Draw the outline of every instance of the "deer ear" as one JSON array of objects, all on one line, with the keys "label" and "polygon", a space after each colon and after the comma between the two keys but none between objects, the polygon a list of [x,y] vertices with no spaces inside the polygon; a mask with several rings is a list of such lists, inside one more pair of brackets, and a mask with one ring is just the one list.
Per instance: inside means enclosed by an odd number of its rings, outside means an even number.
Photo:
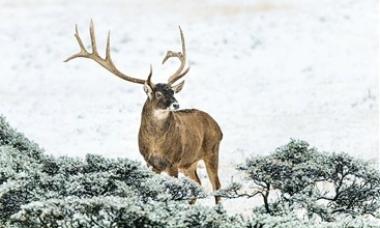
[{"label": "deer ear", "polygon": [[144,91],[147,95],[149,98],[150,99],[151,99],[153,95],[152,96],[153,91],[151,87],[146,83],[144,85]]},{"label": "deer ear", "polygon": [[172,86],[172,88],[174,92],[174,93],[178,93],[179,92],[183,89],[184,83],[186,81],[182,81],[182,82],[176,85]]}]

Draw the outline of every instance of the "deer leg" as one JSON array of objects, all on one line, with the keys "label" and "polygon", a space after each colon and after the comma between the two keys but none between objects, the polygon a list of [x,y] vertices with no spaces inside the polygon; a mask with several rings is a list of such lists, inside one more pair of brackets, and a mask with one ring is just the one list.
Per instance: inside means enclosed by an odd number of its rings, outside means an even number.
[{"label": "deer leg", "polygon": [[[220,189],[221,187],[220,181],[218,175],[218,157],[219,147],[219,143],[212,148],[212,149],[209,154],[207,154],[204,160],[208,176],[213,188],[213,191],[216,191]],[[215,197],[215,203],[218,204],[220,203],[220,197],[216,196]]]},{"label": "deer leg", "polygon": [[200,185],[201,185],[201,181],[197,173],[197,162],[193,164],[187,169],[183,170],[184,175],[189,178],[196,182]]},{"label": "deer leg", "polygon": [[169,176],[173,177],[178,178],[178,168],[176,167],[172,167],[168,169],[167,172]]},{"label": "deer leg", "polygon": [[[183,170],[184,175],[189,178],[196,182],[200,185],[201,185],[201,181],[197,173],[197,162],[195,162],[195,163],[191,165],[188,169]],[[194,204],[196,201],[196,199],[192,199],[190,202],[190,204]]]},{"label": "deer leg", "polygon": [[[161,172],[161,171],[153,167],[152,166],[152,171],[156,173],[156,174],[160,174]],[[149,167],[149,166],[148,165],[148,167]]]}]

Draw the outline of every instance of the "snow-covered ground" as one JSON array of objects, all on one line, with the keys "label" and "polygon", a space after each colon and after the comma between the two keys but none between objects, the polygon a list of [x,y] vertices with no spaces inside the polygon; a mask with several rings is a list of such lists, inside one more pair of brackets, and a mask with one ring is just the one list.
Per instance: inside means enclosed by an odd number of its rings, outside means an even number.
[{"label": "snow-covered ground", "polygon": [[[142,160],[138,152],[137,139],[141,110],[145,97],[142,87],[118,79],[90,60],[74,60],[69,63],[62,63],[65,58],[79,50],[73,35],[74,24],[78,24],[83,38],[88,45],[88,28],[90,17],[95,21],[99,50],[104,50],[106,34],[111,29],[113,59],[124,72],[136,75],[147,75],[149,64],[153,64],[155,82],[164,82],[179,64],[174,61],[162,66],[160,63],[167,49],[180,50],[178,24],[184,29],[191,69],[186,79],[185,89],[177,96],[182,108],[197,108],[208,112],[219,122],[224,133],[220,154],[220,174],[224,185],[235,178],[234,166],[249,156],[265,155],[294,138],[303,139],[323,151],[344,151],[358,157],[375,161],[379,159],[379,2],[375,0],[309,0],[195,1],[173,0],[138,1],[109,1],[93,0],[79,1],[17,0],[1,0],[0,5],[0,113],[6,116],[10,123],[46,149],[47,153],[58,155],[83,156],[87,153],[95,153],[113,157],[125,157]],[[225,203],[241,211],[248,206],[235,207],[240,201],[230,201]],[[200,171],[204,183],[208,183],[205,172],[202,167]]]}]

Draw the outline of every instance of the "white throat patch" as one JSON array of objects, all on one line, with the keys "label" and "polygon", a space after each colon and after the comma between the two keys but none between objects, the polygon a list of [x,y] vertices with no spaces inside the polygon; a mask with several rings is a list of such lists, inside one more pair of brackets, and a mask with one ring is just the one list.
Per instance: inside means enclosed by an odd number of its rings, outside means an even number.
[{"label": "white throat patch", "polygon": [[158,110],[154,110],[153,113],[154,118],[156,118],[158,120],[166,119],[168,116],[170,111],[168,110],[160,109],[156,109]]}]

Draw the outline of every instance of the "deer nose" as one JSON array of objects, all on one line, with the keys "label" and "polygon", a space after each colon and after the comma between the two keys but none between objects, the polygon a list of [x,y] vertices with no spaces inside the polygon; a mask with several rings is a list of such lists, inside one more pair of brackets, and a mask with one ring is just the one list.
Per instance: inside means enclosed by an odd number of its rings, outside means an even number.
[{"label": "deer nose", "polygon": [[178,102],[174,102],[173,104],[172,102],[172,108],[175,110],[179,109],[179,105]]}]

